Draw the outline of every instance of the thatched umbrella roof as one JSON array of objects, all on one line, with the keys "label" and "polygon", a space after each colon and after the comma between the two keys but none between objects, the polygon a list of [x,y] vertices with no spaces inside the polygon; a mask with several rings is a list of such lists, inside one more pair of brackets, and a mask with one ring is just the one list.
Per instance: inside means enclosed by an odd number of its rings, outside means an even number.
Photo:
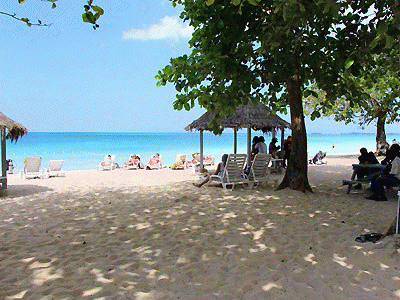
[{"label": "thatched umbrella roof", "polygon": [[[290,128],[290,124],[275,114],[271,113],[266,106],[260,103],[256,105],[250,102],[246,105],[240,106],[237,113],[232,115],[222,117],[217,120],[222,132],[224,128],[232,128],[236,129],[243,128],[249,128],[255,130],[261,130],[264,132],[272,131],[275,129],[279,129]],[[213,131],[208,125],[215,119],[215,113],[208,111],[199,118],[184,128],[189,131],[194,130],[202,130]]]},{"label": "thatched umbrella roof", "polygon": [[20,137],[27,133],[27,129],[25,127],[9,118],[7,116],[0,112],[0,129],[2,129],[6,128],[8,132],[6,138],[13,140],[17,140]]}]

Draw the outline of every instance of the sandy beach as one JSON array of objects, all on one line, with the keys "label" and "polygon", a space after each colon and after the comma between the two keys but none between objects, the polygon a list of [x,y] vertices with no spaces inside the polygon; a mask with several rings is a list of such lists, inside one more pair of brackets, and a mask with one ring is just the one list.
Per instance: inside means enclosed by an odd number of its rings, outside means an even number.
[{"label": "sandy beach", "polygon": [[309,181],[315,193],[303,193],[287,189],[279,191],[274,190],[282,175],[272,175],[268,184],[256,188],[238,187],[231,192],[215,186],[194,187],[192,183],[198,181],[198,175],[189,170],[125,170],[103,171],[91,170],[66,172],[66,177],[42,179],[22,180],[18,174],[9,176],[8,189],[0,194],[0,299],[133,299],[137,300],[170,299],[193,300],[226,299],[400,299],[400,279],[399,252],[395,246],[400,245],[399,236],[388,236],[376,243],[358,243],[354,239],[361,234],[374,232],[385,233],[396,215],[397,201],[396,191],[388,191],[388,202],[377,202],[364,199],[369,193],[364,189],[346,194],[347,187],[342,185],[342,179],[349,179],[352,171],[351,164],[357,162],[356,156],[328,157],[328,165],[309,166]]}]

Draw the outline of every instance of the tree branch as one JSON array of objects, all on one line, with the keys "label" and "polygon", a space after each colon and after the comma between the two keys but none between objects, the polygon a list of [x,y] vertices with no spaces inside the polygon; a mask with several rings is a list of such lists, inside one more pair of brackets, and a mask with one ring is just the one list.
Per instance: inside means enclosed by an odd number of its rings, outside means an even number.
[{"label": "tree branch", "polygon": [[19,21],[25,22],[28,26],[49,26],[52,24],[43,24],[39,19],[37,23],[33,23],[27,18],[20,18],[15,15],[17,14],[12,14],[0,11],[0,14],[8,16]]}]

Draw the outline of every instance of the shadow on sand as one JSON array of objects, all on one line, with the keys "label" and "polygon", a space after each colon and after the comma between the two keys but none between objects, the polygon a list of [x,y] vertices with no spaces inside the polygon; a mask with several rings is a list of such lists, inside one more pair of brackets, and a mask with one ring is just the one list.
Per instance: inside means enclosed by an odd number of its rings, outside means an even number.
[{"label": "shadow on sand", "polygon": [[50,191],[54,190],[52,189],[47,187],[31,185],[9,185],[7,189],[5,190],[1,190],[0,193],[0,198],[14,198],[33,195],[39,193]]}]

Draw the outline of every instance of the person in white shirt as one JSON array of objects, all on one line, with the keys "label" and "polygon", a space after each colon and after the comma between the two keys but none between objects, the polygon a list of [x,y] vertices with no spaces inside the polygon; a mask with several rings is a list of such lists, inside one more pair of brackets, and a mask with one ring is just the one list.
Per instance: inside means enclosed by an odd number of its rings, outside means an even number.
[{"label": "person in white shirt", "polygon": [[366,198],[371,200],[380,201],[387,201],[385,193],[385,187],[391,187],[400,185],[400,152],[397,152],[396,156],[391,164],[391,169],[389,175],[383,175],[373,178],[371,182],[371,189],[372,195]]},{"label": "person in white shirt", "polygon": [[256,152],[259,153],[263,154],[267,154],[267,145],[265,144],[265,140],[263,136],[261,136],[258,138],[258,142],[255,146]]}]

